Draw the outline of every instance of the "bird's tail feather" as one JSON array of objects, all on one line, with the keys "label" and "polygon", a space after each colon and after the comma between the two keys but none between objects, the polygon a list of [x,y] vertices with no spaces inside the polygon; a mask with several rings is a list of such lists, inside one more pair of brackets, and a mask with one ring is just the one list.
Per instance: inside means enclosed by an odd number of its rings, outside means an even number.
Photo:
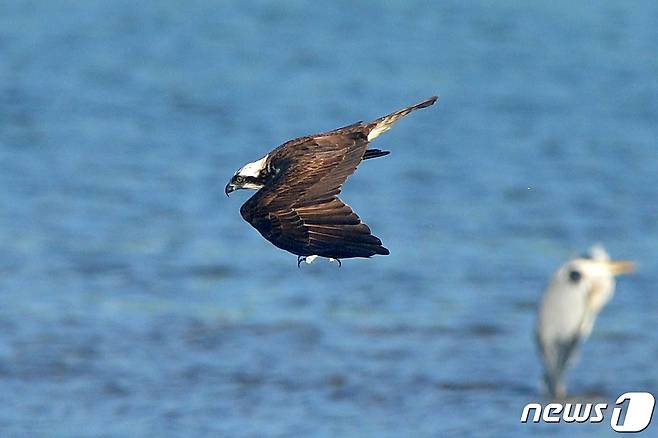
[{"label": "bird's tail feather", "polygon": [[390,154],[390,151],[386,151],[378,149],[367,149],[364,154],[363,159],[364,160],[381,157]]},{"label": "bird's tail feather", "polygon": [[382,133],[390,129],[395,122],[406,115],[415,110],[428,107],[434,104],[438,98],[436,95],[421,102],[377,119],[367,124],[367,131],[368,141],[372,141]]}]

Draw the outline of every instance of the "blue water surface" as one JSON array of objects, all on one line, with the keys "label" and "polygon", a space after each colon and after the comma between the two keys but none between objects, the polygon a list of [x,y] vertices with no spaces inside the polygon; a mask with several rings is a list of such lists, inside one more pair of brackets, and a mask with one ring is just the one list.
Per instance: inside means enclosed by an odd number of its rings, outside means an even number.
[{"label": "blue water surface", "polygon": [[[566,259],[601,241],[615,257],[637,260],[639,272],[619,280],[617,295],[601,316],[568,379],[570,392],[613,402],[620,393],[635,390],[658,392],[658,196],[658,2],[483,1],[239,1],[93,1],[13,1],[0,3],[0,435],[37,437],[218,436],[419,437],[442,436],[611,436],[610,425],[533,425],[518,422],[524,404],[544,400],[539,383],[541,370],[533,341],[536,303],[553,270]],[[434,94],[441,95],[437,105],[411,115],[377,140],[376,147],[393,151],[390,156],[362,164],[341,195],[392,251],[389,257],[344,261],[342,268],[322,260],[298,270],[295,256],[276,249],[240,218],[239,207],[250,194],[239,191],[227,200],[222,189],[235,170],[288,139],[379,116]],[[644,435],[656,434],[655,423]]]}]

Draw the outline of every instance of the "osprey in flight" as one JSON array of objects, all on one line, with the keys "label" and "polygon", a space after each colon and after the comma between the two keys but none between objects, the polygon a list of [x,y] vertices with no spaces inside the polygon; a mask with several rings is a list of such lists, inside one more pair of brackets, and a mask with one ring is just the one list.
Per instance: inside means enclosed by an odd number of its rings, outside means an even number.
[{"label": "osprey in flight", "polygon": [[226,195],[238,189],[248,189],[259,190],[240,209],[241,216],[274,245],[298,256],[298,267],[302,261],[310,263],[319,256],[335,260],[340,264],[340,259],[389,254],[389,250],[383,246],[381,240],[371,234],[371,230],[338,196],[345,181],[354,172],[361,161],[386,155],[390,152],[368,148],[370,142],[387,130],[398,120],[415,110],[431,106],[438,99],[434,96],[419,103],[366,123],[360,122],[324,133],[293,139],[281,145],[261,159],[247,164],[237,171],[225,188]]}]

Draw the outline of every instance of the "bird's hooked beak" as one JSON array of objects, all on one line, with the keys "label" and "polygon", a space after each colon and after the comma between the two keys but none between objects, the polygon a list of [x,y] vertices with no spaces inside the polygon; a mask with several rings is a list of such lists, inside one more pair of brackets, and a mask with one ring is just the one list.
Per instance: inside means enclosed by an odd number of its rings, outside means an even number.
[{"label": "bird's hooked beak", "polygon": [[231,180],[225,187],[225,193],[228,198],[230,194],[230,193],[236,190],[236,187],[233,182],[233,179],[231,179]]}]

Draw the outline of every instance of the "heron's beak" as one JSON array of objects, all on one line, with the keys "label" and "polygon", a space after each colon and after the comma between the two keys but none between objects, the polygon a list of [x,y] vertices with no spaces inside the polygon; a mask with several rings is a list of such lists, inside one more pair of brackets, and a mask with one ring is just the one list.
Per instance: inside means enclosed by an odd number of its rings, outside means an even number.
[{"label": "heron's beak", "polygon": [[236,188],[230,181],[226,186],[225,189],[225,193],[228,198],[229,196],[229,194],[237,189]]},{"label": "heron's beak", "polygon": [[633,272],[635,269],[635,263],[631,261],[622,260],[624,261],[612,261],[604,262],[607,267],[614,276],[618,275]]}]

